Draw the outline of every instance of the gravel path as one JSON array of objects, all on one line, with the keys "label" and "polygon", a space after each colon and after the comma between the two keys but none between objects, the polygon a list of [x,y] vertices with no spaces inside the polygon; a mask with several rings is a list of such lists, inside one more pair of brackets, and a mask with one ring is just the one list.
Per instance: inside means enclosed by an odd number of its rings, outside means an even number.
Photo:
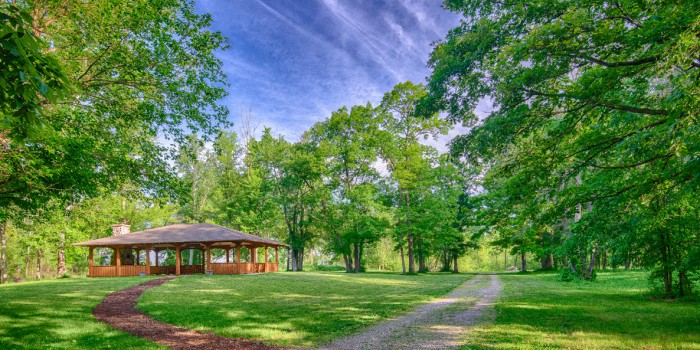
[{"label": "gravel path", "polygon": [[374,350],[391,349],[454,349],[462,345],[460,341],[468,331],[470,327],[493,318],[494,314],[491,306],[500,293],[500,284],[497,275],[477,275],[456,289],[444,298],[429,303],[406,315],[378,324],[365,331],[355,335],[337,340],[320,349],[327,350],[341,350],[370,349]]},{"label": "gravel path", "polygon": [[[145,290],[162,284],[174,278],[174,276],[170,276],[153,280],[143,284],[110,294],[92,311],[97,320],[106,323],[112,327],[142,338],[148,339],[173,349],[222,349],[251,350],[275,350],[283,348],[269,346],[251,341],[238,339],[227,338],[212,334],[198,332],[164,323],[153,319],[139,310],[135,306],[138,299]],[[187,308],[186,304],[179,307]]]}]

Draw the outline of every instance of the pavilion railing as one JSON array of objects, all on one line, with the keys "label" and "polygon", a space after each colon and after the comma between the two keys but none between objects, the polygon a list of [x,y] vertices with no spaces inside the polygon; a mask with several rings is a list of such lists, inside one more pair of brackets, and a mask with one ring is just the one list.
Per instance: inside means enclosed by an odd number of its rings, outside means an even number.
[{"label": "pavilion railing", "polygon": [[175,266],[152,266],[151,265],[150,270],[151,275],[160,275],[175,274],[176,270]]},{"label": "pavilion railing", "polygon": [[117,276],[117,271],[116,266],[91,266],[90,269],[89,273],[89,277],[112,277]]}]

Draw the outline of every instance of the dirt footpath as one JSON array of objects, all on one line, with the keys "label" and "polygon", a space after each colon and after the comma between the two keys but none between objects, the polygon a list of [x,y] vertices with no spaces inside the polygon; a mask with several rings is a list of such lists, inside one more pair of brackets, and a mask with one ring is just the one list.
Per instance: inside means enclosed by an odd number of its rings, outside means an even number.
[{"label": "dirt footpath", "polygon": [[375,350],[390,349],[453,349],[463,345],[460,341],[469,331],[470,327],[491,320],[493,316],[492,306],[501,289],[498,277],[494,275],[477,275],[456,289],[447,296],[422,306],[410,313],[394,319],[383,322],[355,335],[337,340],[321,348],[325,350],[340,350],[371,349]]}]

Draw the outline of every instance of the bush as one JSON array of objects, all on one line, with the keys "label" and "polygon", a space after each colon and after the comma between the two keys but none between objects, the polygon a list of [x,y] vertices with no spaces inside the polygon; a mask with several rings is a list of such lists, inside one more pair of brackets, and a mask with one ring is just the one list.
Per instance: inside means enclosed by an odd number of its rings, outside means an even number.
[{"label": "bush", "polygon": [[313,271],[344,271],[347,269],[343,266],[335,265],[312,265],[310,270]]}]

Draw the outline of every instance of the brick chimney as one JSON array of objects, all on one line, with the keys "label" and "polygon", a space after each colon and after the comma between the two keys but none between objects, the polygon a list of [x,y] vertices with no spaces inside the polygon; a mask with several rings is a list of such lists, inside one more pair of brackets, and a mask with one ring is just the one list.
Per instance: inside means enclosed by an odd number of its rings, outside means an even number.
[{"label": "brick chimney", "polygon": [[122,223],[118,224],[112,225],[113,232],[113,236],[128,234],[130,233],[130,225],[126,224],[126,221],[122,221]]}]

